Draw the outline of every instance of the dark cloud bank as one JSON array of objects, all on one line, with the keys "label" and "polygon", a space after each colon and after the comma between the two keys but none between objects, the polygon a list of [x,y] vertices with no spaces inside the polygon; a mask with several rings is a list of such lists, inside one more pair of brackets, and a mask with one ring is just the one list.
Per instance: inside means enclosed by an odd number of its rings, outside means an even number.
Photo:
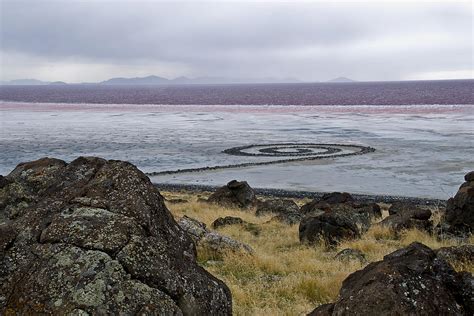
[{"label": "dark cloud bank", "polygon": [[360,80],[393,80],[418,79],[472,78],[472,4],[468,2],[447,1],[443,3],[411,2],[374,2],[348,3],[295,1],[286,3],[278,2],[194,2],[130,1],[3,1],[1,3],[1,30],[2,80],[30,77],[51,81],[62,80],[71,82],[104,80],[116,76],[144,76],[153,74],[171,78],[181,76],[214,76],[240,78],[296,78],[307,81],[327,80],[334,77],[345,76]]}]

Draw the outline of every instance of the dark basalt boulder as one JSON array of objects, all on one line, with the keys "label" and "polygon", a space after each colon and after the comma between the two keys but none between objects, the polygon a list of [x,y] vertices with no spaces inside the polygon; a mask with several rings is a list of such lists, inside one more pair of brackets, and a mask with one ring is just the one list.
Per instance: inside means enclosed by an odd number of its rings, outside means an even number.
[{"label": "dark basalt boulder", "polygon": [[294,224],[299,223],[303,216],[300,212],[298,205],[292,200],[284,199],[271,199],[262,202],[258,202],[256,212],[256,216],[261,216],[269,214],[273,214],[278,215],[273,218],[276,220],[290,225]]},{"label": "dark basalt boulder", "polygon": [[395,232],[399,232],[403,230],[417,228],[415,229],[423,230],[429,232],[433,231],[433,226],[430,220],[432,213],[430,209],[424,209],[410,203],[398,202],[394,202],[389,209],[389,213],[390,215],[379,223],[384,226],[389,227]]},{"label": "dark basalt boulder", "polygon": [[474,170],[465,175],[466,182],[463,183],[456,194],[453,198],[448,199],[445,213],[441,221],[440,227],[442,232],[465,238],[474,232]]},{"label": "dark basalt boulder", "polygon": [[[420,206],[413,203],[407,202],[396,201],[388,208],[389,215],[401,214],[402,215],[408,215],[411,217],[420,217],[417,219],[427,219],[431,216],[431,212],[425,208],[420,207]],[[423,218],[426,217],[428,218]]]},{"label": "dark basalt boulder", "polygon": [[333,204],[348,203],[354,202],[354,199],[349,193],[345,192],[334,192],[330,193],[327,193],[322,196],[320,200],[325,202],[329,204]]},{"label": "dark basalt boulder", "polygon": [[242,181],[232,180],[226,185],[216,190],[207,200],[208,202],[213,203],[219,204],[225,206],[237,207],[242,208],[246,208],[254,205],[257,201],[255,193],[246,181]]},{"label": "dark basalt boulder", "polygon": [[347,209],[351,208],[355,210],[355,212],[362,213],[368,213],[372,219],[378,219],[382,217],[382,213],[380,208],[378,204],[374,203],[365,203],[355,202],[353,198],[349,193],[344,193],[334,192],[323,195],[321,198],[316,198],[312,201],[306,204],[301,207],[301,213],[307,216],[314,216],[327,212],[341,208]]},{"label": "dark basalt boulder", "polygon": [[[356,213],[349,212],[342,210],[327,212],[317,216],[304,218],[300,223],[299,230],[299,236],[300,242],[312,244],[323,242],[329,247],[336,246],[341,241],[359,238],[364,231],[362,225],[358,225],[362,219],[357,217]],[[370,226],[370,218],[366,217],[366,226]]]},{"label": "dark basalt boulder", "polygon": [[472,315],[474,311],[474,280],[471,274],[466,272],[458,273],[443,259],[438,257],[434,251],[419,243],[413,243],[407,247],[396,251],[384,257],[383,261],[371,263],[367,267],[352,274],[344,280],[337,301],[331,304],[324,304],[313,311],[308,315],[464,315]]},{"label": "dark basalt boulder", "polygon": [[163,197],[146,176],[130,163],[91,157],[81,157],[68,164],[62,160],[46,158],[18,165],[3,181],[0,196],[0,314],[134,314],[193,315],[200,314],[229,315],[232,311],[231,294],[226,285],[196,264],[196,252],[192,239],[178,226],[165,206]]}]

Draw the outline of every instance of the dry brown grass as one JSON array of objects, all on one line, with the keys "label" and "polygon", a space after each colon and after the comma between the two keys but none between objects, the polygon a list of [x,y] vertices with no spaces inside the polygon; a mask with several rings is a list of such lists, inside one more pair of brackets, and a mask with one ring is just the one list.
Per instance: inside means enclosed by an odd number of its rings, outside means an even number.
[{"label": "dry brown grass", "polygon": [[[413,229],[397,236],[388,229],[375,225],[359,240],[343,242],[338,248],[330,251],[321,246],[311,246],[301,245],[298,239],[298,225],[289,226],[273,221],[269,222],[271,216],[257,217],[251,211],[245,211],[199,202],[194,194],[161,192],[166,198],[185,198],[189,203],[167,205],[176,218],[186,215],[206,223],[209,227],[216,218],[227,216],[237,216],[248,222],[258,224],[261,229],[260,235],[256,236],[238,226],[230,226],[219,229],[219,232],[250,245],[256,251],[253,256],[241,254],[226,254],[222,260],[217,261],[211,256],[202,252],[198,253],[198,261],[211,273],[225,282],[232,292],[235,315],[304,315],[321,304],[333,301],[337,296],[343,280],[350,274],[364,267],[359,261],[343,262],[333,259],[336,253],[345,248],[355,248],[364,252],[369,262],[381,260],[383,256],[418,240],[433,249],[457,244],[452,240],[439,241],[429,234]],[[454,267],[459,270],[474,272],[474,263],[468,263]],[[470,243],[474,243],[474,238],[471,238]]]}]

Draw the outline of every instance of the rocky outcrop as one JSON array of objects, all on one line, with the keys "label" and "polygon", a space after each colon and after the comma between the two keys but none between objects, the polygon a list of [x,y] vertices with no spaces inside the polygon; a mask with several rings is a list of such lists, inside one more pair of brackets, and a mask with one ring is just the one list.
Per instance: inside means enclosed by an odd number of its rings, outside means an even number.
[{"label": "rocky outcrop", "polygon": [[384,257],[383,261],[371,263],[367,267],[352,274],[344,280],[337,301],[331,304],[325,304],[316,309],[308,315],[472,315],[474,311],[474,279],[470,273],[458,273],[444,260],[436,256],[435,252],[429,248],[419,243],[414,243],[407,247],[396,251]]},{"label": "rocky outcrop", "polygon": [[207,201],[213,203],[219,204],[225,206],[237,207],[242,208],[246,208],[254,205],[257,201],[255,193],[246,181],[242,181],[232,180],[226,185],[218,189],[209,197]]},{"label": "rocky outcrop", "polygon": [[208,230],[205,224],[197,220],[187,216],[183,216],[178,222],[178,225],[189,234],[197,246],[209,254],[219,257],[228,252],[241,252],[249,254],[253,254],[253,250],[250,246],[226,236],[224,236],[216,232]]},{"label": "rocky outcrop", "polygon": [[277,215],[272,219],[291,225],[301,222],[300,221],[303,216],[300,212],[298,205],[292,200],[284,199],[271,199],[257,203],[256,216],[261,216],[269,214],[273,214]]},{"label": "rocky outcrop", "polygon": [[68,164],[62,160],[46,158],[18,165],[9,175],[1,179],[0,204],[0,314],[174,314],[178,315],[213,314],[231,314],[232,307],[230,291],[225,284],[208,273],[196,264],[196,250],[190,237],[178,226],[165,206],[163,198],[147,177],[130,163],[90,157],[81,157]]},{"label": "rocky outcrop", "polygon": [[390,215],[380,222],[381,225],[388,227],[390,227],[393,231],[398,232],[408,229],[416,228],[417,229],[426,231],[431,232],[433,228],[432,222],[430,220],[432,214],[431,210],[421,208],[415,205],[405,203],[397,202],[392,205],[389,209],[389,213]]},{"label": "rocky outcrop", "polygon": [[465,175],[465,182],[460,187],[456,195],[452,198],[448,199],[446,210],[441,222],[439,232],[446,233],[461,237],[466,237],[474,232],[474,170]]}]

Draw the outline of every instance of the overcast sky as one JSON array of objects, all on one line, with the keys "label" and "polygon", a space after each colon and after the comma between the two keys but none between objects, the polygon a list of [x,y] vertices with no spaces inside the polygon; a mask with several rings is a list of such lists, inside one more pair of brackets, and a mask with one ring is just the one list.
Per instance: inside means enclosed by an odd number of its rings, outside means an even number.
[{"label": "overcast sky", "polygon": [[394,2],[376,1],[354,2],[316,1],[293,1],[287,2],[257,1],[183,2],[143,1],[1,0],[1,80],[29,78],[51,81],[61,80],[68,82],[99,81],[118,76],[130,77],[154,74],[170,78],[181,76],[221,76],[237,78],[292,77],[307,81],[320,81],[342,76],[358,80],[397,80],[422,79],[473,78],[473,7],[470,1],[447,1],[443,2],[399,1]]}]

